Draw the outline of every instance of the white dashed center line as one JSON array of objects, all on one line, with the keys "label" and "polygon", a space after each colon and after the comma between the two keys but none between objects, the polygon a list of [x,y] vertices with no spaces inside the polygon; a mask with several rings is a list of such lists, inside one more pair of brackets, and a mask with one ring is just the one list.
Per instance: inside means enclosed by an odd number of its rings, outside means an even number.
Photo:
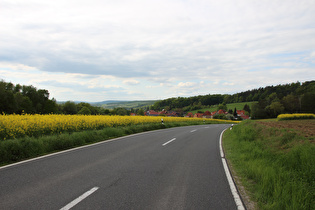
[{"label": "white dashed center line", "polygon": [[97,189],[98,191],[99,187],[94,187],[77,198],[59,210],[68,210],[70,209],[86,198],[96,191]]},{"label": "white dashed center line", "polygon": [[161,145],[164,146],[170,143],[175,140],[177,139],[175,138],[172,139],[168,141]]}]

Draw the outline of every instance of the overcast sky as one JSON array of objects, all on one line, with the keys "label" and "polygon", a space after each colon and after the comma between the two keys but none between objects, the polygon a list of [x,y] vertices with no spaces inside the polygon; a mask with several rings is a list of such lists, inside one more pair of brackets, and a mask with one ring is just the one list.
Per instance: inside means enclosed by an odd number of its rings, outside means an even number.
[{"label": "overcast sky", "polygon": [[0,0],[0,79],[17,84],[32,85],[40,89],[47,89],[52,97],[59,101],[73,100],[93,102],[107,100],[137,100],[162,99],[180,96],[184,97],[209,94],[230,94],[266,86],[315,80],[315,0],[157,0],[4,0]]}]

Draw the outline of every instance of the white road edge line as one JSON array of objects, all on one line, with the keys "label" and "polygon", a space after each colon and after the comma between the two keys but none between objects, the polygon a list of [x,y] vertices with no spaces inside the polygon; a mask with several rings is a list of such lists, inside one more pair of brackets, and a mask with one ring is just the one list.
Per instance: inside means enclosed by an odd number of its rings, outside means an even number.
[{"label": "white road edge line", "polygon": [[96,191],[97,189],[98,191],[99,187],[94,187],[77,198],[59,210],[68,210],[70,209],[86,198]]},{"label": "white road edge line", "polygon": [[190,133],[197,131],[196,129],[194,130],[189,131],[192,132]]},{"label": "white road edge line", "polygon": [[175,138],[172,139],[161,145],[164,146],[170,143],[175,140],[177,139]]},{"label": "white road edge line", "polygon": [[229,170],[224,154],[222,147],[222,139],[223,133],[228,129],[226,129],[222,131],[220,137],[220,152],[222,161],[227,178],[229,183],[232,194],[238,210],[245,210],[245,208],[241,199],[238,192],[232,177]]}]

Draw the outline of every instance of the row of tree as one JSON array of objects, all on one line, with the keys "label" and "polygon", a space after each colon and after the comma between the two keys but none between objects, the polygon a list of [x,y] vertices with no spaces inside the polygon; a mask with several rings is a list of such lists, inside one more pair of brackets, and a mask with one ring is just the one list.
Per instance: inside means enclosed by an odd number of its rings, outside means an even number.
[{"label": "row of tree", "polygon": [[251,109],[251,116],[253,119],[272,118],[276,118],[279,114],[288,113],[315,113],[315,81],[309,81],[302,83],[298,82],[289,84],[273,86],[269,86],[240,93],[235,94],[229,98],[232,102],[247,100],[258,101],[257,103],[253,103]]},{"label": "row of tree", "polygon": [[267,118],[276,118],[279,114],[288,113],[315,113],[315,90],[312,92],[307,92],[301,95],[295,95],[292,93],[283,97],[280,99],[277,93],[271,93],[268,97],[261,99],[256,103],[252,104],[252,110],[251,114],[252,118],[256,119]]},{"label": "row of tree", "polygon": [[[58,105],[59,110],[58,113],[68,114],[72,114],[93,115],[119,115],[123,116],[125,115],[129,115],[132,113],[134,113],[138,115],[143,115],[146,110],[146,109],[127,109],[122,107],[118,107],[113,109],[105,109],[101,107],[96,106],[92,106],[91,104],[83,102],[79,103],[77,103],[70,101],[66,102]],[[146,108],[148,109],[149,107]]]},{"label": "row of tree", "polygon": [[108,114],[110,110],[105,110],[99,107],[94,107],[87,103],[81,103],[77,104],[69,101],[62,104],[58,104],[55,99],[49,99],[49,94],[48,90],[42,89],[38,89],[33,86],[20,85],[20,84],[15,85],[10,82],[8,83],[2,80],[0,83],[0,113],[11,114],[20,114],[24,113],[35,114],[35,113],[44,114],[56,113],[63,114]]},{"label": "row of tree", "polygon": [[202,95],[190,97],[178,97],[170,98],[163,100],[155,102],[151,109],[158,110],[163,110],[161,109],[169,110],[182,109],[183,112],[191,111],[203,108],[206,106],[209,106],[223,103],[226,96],[226,95],[217,94],[213,95],[208,94],[210,95]]},{"label": "row of tree", "polygon": [[22,85],[18,84],[16,85],[2,81],[0,81],[0,113],[4,113],[11,114],[13,113],[20,114],[23,112],[28,113],[41,113],[45,114],[50,113],[54,113],[58,111],[58,107],[55,99],[49,99],[49,91],[42,89],[37,90],[34,86],[30,86]]}]

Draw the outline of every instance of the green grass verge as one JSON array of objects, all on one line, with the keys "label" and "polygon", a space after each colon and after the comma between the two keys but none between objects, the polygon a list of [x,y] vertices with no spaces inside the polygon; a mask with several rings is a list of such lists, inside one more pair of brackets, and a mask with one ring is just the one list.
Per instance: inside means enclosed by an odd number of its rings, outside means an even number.
[{"label": "green grass verge", "polygon": [[39,156],[76,147],[98,142],[110,139],[132,134],[147,131],[168,128],[182,126],[196,125],[205,123],[210,124],[217,124],[225,122],[201,121],[185,121],[187,122],[160,123],[150,123],[118,127],[105,128],[100,130],[92,130],[54,135],[35,137],[26,137],[15,139],[0,141],[0,165],[4,165]]},{"label": "green grass verge", "polygon": [[248,120],[240,124],[225,132],[223,138],[223,146],[227,157],[238,177],[242,177],[241,181],[254,201],[257,202],[259,209],[313,209],[315,205],[315,175],[315,145],[308,140],[291,130],[283,129],[267,128],[252,121]]}]

